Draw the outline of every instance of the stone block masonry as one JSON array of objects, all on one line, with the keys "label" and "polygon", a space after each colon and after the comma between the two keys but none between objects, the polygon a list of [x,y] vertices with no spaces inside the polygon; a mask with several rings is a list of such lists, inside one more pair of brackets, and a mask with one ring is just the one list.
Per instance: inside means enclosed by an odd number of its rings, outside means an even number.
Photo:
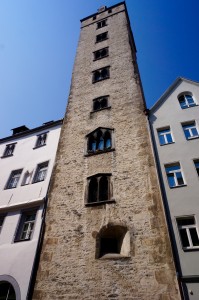
[{"label": "stone block masonry", "polygon": [[[147,119],[143,112],[145,108],[137,66],[135,49],[129,25],[125,4],[121,3],[115,6],[82,21],[81,33],[73,72],[72,81],[65,121],[62,130],[54,172],[50,189],[46,221],[46,229],[33,300],[63,299],[72,300],[128,300],[132,299],[141,300],[159,300],[180,299],[162,203],[159,190],[147,125]],[[97,205],[87,205],[88,193],[88,177],[96,174],[111,174],[112,201],[101,203]],[[99,127],[113,129],[112,143],[113,151],[92,155],[87,155],[87,135]],[[126,231],[125,236],[120,238],[121,248],[121,253],[98,256],[101,246],[100,233],[113,228],[113,236],[121,235],[124,227]],[[109,104],[110,108],[91,113],[94,98],[109,94]],[[92,84],[92,71],[109,66],[110,78]],[[109,55],[93,62],[93,52],[104,47],[109,47]],[[96,44],[96,35],[108,31],[108,39]],[[97,22],[106,18],[106,26],[97,29]]]}]

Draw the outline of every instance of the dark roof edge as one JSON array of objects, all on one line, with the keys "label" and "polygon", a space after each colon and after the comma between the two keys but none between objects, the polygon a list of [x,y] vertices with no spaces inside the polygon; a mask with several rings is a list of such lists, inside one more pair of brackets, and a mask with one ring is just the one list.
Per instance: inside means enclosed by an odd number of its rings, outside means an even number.
[{"label": "dark roof edge", "polygon": [[42,125],[38,127],[31,129],[28,130],[20,133],[18,134],[13,135],[0,139],[0,143],[7,141],[16,139],[20,137],[28,135],[38,131],[44,130],[49,128],[54,127],[58,125],[61,125],[63,123],[63,119],[59,119],[59,120],[51,122],[48,124]]},{"label": "dark roof edge", "polygon": [[180,82],[184,81],[196,84],[199,84],[199,82],[197,81],[196,81],[183,77],[179,76],[181,77],[177,77],[174,81],[166,90],[161,96],[150,109],[150,112],[154,111],[161,103],[171,92],[179,83],[180,85]]},{"label": "dark roof edge", "polygon": [[[105,11],[106,11],[113,8],[118,6],[122,4],[124,4],[125,5],[125,9],[126,7],[125,1],[123,1],[121,2],[109,7],[107,7]],[[96,15],[103,13],[104,11],[100,13],[98,13],[98,12],[88,16],[80,20],[80,22],[82,22]]]}]

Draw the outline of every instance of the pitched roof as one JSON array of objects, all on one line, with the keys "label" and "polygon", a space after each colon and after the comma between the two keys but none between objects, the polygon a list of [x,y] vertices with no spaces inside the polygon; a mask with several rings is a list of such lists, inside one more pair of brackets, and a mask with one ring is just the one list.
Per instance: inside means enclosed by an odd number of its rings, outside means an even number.
[{"label": "pitched roof", "polygon": [[150,112],[156,111],[157,107],[161,106],[161,104],[165,101],[169,94],[170,95],[176,88],[176,87],[180,85],[183,81],[189,83],[197,85],[199,85],[199,82],[195,81],[182,77],[178,77],[163,94],[157,101],[150,109]]}]

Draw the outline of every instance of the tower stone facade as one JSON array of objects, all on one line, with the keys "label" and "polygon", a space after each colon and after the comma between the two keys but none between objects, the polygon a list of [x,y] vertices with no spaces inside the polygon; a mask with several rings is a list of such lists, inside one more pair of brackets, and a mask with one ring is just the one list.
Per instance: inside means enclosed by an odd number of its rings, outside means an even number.
[{"label": "tower stone facade", "polygon": [[50,190],[46,221],[46,228],[33,299],[67,299],[94,300],[116,299],[121,300],[140,299],[180,299],[165,219],[156,174],[147,125],[147,120],[144,113],[145,107],[136,59],[136,50],[124,1],[123,2],[109,8],[103,7],[95,14],[82,20],[81,33],[73,73],[70,93],[65,120],[62,130],[54,174]]}]

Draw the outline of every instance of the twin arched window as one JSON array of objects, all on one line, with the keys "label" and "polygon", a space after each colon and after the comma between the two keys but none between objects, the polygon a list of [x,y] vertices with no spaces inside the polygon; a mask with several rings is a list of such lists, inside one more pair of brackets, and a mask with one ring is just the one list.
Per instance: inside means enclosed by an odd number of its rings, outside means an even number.
[{"label": "twin arched window", "polygon": [[111,195],[110,180],[111,174],[98,174],[89,178],[88,179],[88,196],[87,203],[95,203],[104,201],[108,201],[111,199]]},{"label": "twin arched window", "polygon": [[107,151],[111,149],[112,149],[112,129],[100,128],[98,128],[93,132],[88,135],[88,139],[87,150],[88,153],[98,153],[103,151]]}]

